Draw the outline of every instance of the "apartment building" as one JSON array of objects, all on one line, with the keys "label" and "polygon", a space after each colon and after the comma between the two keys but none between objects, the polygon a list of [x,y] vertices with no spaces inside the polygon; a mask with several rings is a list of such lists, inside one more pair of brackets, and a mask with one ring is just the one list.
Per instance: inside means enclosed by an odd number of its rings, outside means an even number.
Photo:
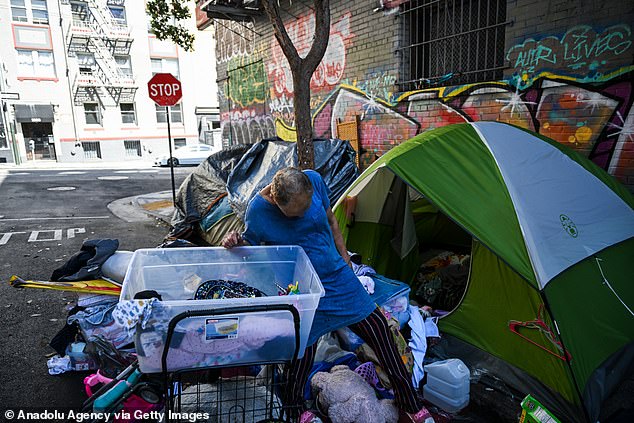
[{"label": "apartment building", "polygon": [[[194,16],[190,23],[190,30],[196,33],[195,50],[189,53],[172,43],[158,40],[150,31],[144,1],[106,0],[0,0],[0,63],[0,90],[2,94],[2,111],[0,121],[0,162],[23,162],[29,160],[51,160],[66,162],[149,160],[168,151],[167,116],[169,112],[173,147],[203,142],[221,149],[215,67],[214,41],[211,30],[197,31]],[[170,72],[182,82],[183,97],[180,103],[168,109],[157,106],[148,96],[147,81],[158,72]]]}]

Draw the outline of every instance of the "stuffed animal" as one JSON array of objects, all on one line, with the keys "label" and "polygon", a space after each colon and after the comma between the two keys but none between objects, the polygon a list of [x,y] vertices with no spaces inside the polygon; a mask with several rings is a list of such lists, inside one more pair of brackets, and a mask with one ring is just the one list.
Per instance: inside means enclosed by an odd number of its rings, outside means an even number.
[{"label": "stuffed animal", "polygon": [[330,373],[319,372],[314,375],[311,381],[311,386],[318,399],[320,409],[327,414],[333,423],[396,423],[398,419],[398,411],[392,400],[378,400],[372,387],[358,374],[343,365],[333,366]]}]

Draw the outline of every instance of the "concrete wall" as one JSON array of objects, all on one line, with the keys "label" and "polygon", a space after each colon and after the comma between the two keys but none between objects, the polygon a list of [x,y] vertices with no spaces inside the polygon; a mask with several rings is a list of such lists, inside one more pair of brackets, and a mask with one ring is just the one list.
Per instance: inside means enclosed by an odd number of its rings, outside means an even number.
[{"label": "concrete wall", "polygon": [[[382,1],[386,8],[378,11],[379,1],[331,1],[331,32],[328,51],[311,82],[315,136],[335,137],[337,121],[359,116],[363,167],[394,146],[420,132],[456,122],[491,120],[513,123],[544,134],[579,151],[634,190],[634,114],[632,110],[634,65],[633,43],[634,7],[631,3],[618,1],[510,0],[506,3],[508,24],[505,29],[505,69],[501,79],[465,85],[448,85],[407,92],[399,91],[400,59],[397,49],[402,45],[401,34],[405,24],[398,12],[402,0]],[[238,23],[223,21],[216,25],[219,90],[224,144],[251,142],[275,134],[286,139],[293,139],[292,87],[288,66],[273,36],[270,25],[263,15],[246,29]],[[314,28],[311,11],[302,3],[282,1],[283,17],[289,31],[301,51],[309,47]]]}]

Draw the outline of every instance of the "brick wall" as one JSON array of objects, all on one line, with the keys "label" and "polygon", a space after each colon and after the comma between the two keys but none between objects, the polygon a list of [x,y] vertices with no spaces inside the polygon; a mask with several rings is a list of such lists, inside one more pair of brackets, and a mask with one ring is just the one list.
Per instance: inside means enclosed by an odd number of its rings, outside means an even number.
[{"label": "brick wall", "polygon": [[[345,1],[331,0],[331,32],[328,50],[311,83],[315,136],[336,137],[336,122],[359,116],[363,167],[394,146],[420,132],[456,122],[487,120],[509,122],[544,134],[579,151],[634,190],[634,120],[633,101],[634,51],[632,31],[634,24],[634,6],[618,0],[597,1],[561,0],[544,1],[528,0],[507,1],[507,25],[505,31],[505,67],[503,79],[458,86],[451,85],[399,93],[400,57],[397,50],[402,44],[403,19],[398,9],[403,0],[383,1],[387,7],[379,11],[379,2],[366,0]],[[270,24],[263,15],[248,25],[222,21],[216,25],[219,87],[224,140],[226,144],[250,142],[274,135],[292,139],[293,114],[291,74],[285,59],[274,38]],[[314,29],[311,12],[304,3],[281,1],[283,18],[299,52],[308,50]]]}]

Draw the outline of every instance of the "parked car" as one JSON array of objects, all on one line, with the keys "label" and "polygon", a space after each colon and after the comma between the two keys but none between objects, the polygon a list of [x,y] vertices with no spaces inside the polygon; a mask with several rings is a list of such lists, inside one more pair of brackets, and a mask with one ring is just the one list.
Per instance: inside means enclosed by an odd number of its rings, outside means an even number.
[{"label": "parked car", "polygon": [[[184,165],[198,165],[214,152],[212,147],[210,145],[202,144],[196,144],[192,145],[187,145],[176,149],[173,153],[173,166]],[[155,159],[155,165],[160,166],[170,166],[170,158],[168,154]]]}]

